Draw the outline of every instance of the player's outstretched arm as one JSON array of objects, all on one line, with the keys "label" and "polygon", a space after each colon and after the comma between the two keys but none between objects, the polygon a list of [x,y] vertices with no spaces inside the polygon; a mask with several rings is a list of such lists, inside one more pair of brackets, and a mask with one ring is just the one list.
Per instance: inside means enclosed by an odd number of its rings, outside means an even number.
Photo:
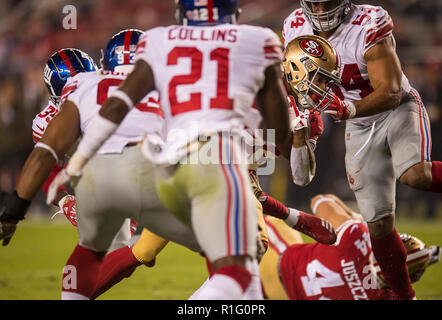
[{"label": "player's outstretched arm", "polygon": [[275,129],[275,142],[277,147],[283,149],[283,147],[287,142],[291,136],[289,133],[288,103],[284,87],[282,81],[281,68],[279,63],[269,66],[265,71],[265,80],[264,85],[257,95],[257,103],[263,116],[264,126],[268,129]]},{"label": "player's outstretched arm", "polygon": [[0,219],[1,226],[0,237],[3,241],[3,245],[7,245],[15,232],[16,224],[25,217],[26,212],[31,202],[47,178],[53,167],[64,154],[68,151],[70,147],[80,135],[79,118],[79,114],[75,105],[71,102],[67,101],[62,106],[60,111],[57,115],[50,123],[40,142],[38,142],[26,161],[19,178],[14,192],[4,201],[4,205]]}]

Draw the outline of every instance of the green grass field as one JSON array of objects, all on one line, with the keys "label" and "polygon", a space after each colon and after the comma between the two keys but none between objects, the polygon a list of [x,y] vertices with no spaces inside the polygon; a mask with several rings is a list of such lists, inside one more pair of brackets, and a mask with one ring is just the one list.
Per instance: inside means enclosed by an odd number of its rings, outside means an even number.
[{"label": "green grass field", "polygon": [[[23,222],[17,231],[9,246],[0,248],[0,300],[11,299],[60,299],[62,269],[77,241],[78,237],[76,229],[64,221],[61,216],[53,222]],[[166,300],[180,300],[187,299],[204,281],[207,275],[204,260],[197,254],[177,245],[170,243],[157,258],[157,265],[153,268],[139,267],[130,278],[123,281],[101,296],[99,299],[123,299],[130,300],[143,299]],[[442,219],[434,220],[422,220],[398,219],[397,224],[398,231],[412,234],[418,237],[428,245],[438,244],[442,246]],[[424,300],[431,299],[442,299],[442,262],[429,267],[419,283],[414,285],[418,299]]]}]

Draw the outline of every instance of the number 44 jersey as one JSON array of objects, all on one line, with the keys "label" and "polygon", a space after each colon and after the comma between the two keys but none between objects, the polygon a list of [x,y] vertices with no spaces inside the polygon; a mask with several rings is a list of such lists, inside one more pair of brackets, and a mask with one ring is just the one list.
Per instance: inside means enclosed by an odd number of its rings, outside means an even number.
[{"label": "number 44 jersey", "polygon": [[135,60],[143,60],[149,64],[153,71],[156,88],[160,93],[160,103],[165,116],[168,134],[163,153],[173,154],[188,143],[197,139],[199,135],[244,128],[244,123],[250,112],[256,95],[264,83],[266,67],[280,62],[282,54],[282,46],[278,36],[271,29],[244,25],[223,24],[215,26],[172,26],[155,28],[148,31],[139,39]]},{"label": "number 44 jersey", "polygon": [[[330,246],[318,243],[298,244],[292,245],[285,250],[280,257],[279,268],[279,275],[288,297],[293,300],[357,300],[390,299],[388,291],[378,289],[376,282],[376,274],[371,259],[371,248],[368,228],[364,223],[349,219],[336,230],[338,235],[336,243]],[[270,237],[270,242],[274,241]]]},{"label": "number 44 jersey", "polygon": [[[341,85],[333,88],[334,93],[341,99],[352,100],[360,100],[372,92],[373,89],[369,79],[365,54],[370,49],[384,39],[392,37],[394,42],[393,34],[393,22],[387,11],[378,6],[362,5],[353,5],[350,12],[346,18],[330,37],[327,39],[337,51],[341,59]],[[315,34],[303,12],[302,9],[298,9],[293,12],[285,19],[283,27],[284,46],[287,46],[290,41],[299,36]],[[382,114],[349,120],[353,122],[368,124],[382,116]],[[405,75],[402,75],[402,89],[408,93],[411,89],[408,80]]]}]

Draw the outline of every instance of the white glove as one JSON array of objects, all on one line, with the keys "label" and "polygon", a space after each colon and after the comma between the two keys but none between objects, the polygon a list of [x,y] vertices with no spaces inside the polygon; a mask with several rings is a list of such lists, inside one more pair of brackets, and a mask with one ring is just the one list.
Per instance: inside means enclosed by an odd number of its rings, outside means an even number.
[{"label": "white glove", "polygon": [[310,127],[309,126],[309,110],[307,109],[302,110],[304,111],[299,110],[295,103],[293,98],[289,96],[288,99],[290,105],[288,111],[289,116],[290,130],[293,131],[301,130],[301,129]]}]

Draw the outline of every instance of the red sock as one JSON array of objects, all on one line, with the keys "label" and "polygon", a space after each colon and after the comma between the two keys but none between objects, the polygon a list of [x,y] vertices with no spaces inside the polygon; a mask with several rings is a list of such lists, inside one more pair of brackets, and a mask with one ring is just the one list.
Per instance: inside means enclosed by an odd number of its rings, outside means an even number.
[{"label": "red sock", "polygon": [[230,277],[234,279],[241,287],[244,293],[251,281],[252,277],[251,273],[244,267],[237,265],[232,265],[230,266],[226,266],[218,269],[215,273],[216,274],[222,274]]},{"label": "red sock", "polygon": [[108,290],[113,286],[118,283],[125,278],[130,277],[137,267],[143,264],[137,260],[133,254],[130,247],[127,246],[116,250],[110,253],[105,257],[103,261],[100,269],[98,278],[93,294],[91,295],[91,299],[96,299],[100,295]]},{"label": "red sock", "polygon": [[262,205],[264,213],[280,219],[285,220],[288,216],[288,211],[286,206],[279,201],[271,197],[265,193],[263,191],[262,196],[265,199],[260,201]]},{"label": "red sock", "polygon": [[76,293],[88,297],[90,297],[93,292],[98,276],[101,263],[103,258],[97,253],[91,250],[78,245],[77,245],[69,258],[63,271],[62,291]]},{"label": "red sock", "polygon": [[442,193],[442,162],[438,161],[432,161],[432,183],[431,187],[429,191],[430,191],[438,193]]},{"label": "red sock", "polygon": [[371,237],[371,241],[373,252],[377,261],[386,280],[390,287],[398,297],[400,299],[410,299],[416,296],[413,288],[412,288],[410,279],[408,275],[408,270],[406,262],[407,253],[403,243],[395,228],[390,234],[380,239],[375,239]]}]

